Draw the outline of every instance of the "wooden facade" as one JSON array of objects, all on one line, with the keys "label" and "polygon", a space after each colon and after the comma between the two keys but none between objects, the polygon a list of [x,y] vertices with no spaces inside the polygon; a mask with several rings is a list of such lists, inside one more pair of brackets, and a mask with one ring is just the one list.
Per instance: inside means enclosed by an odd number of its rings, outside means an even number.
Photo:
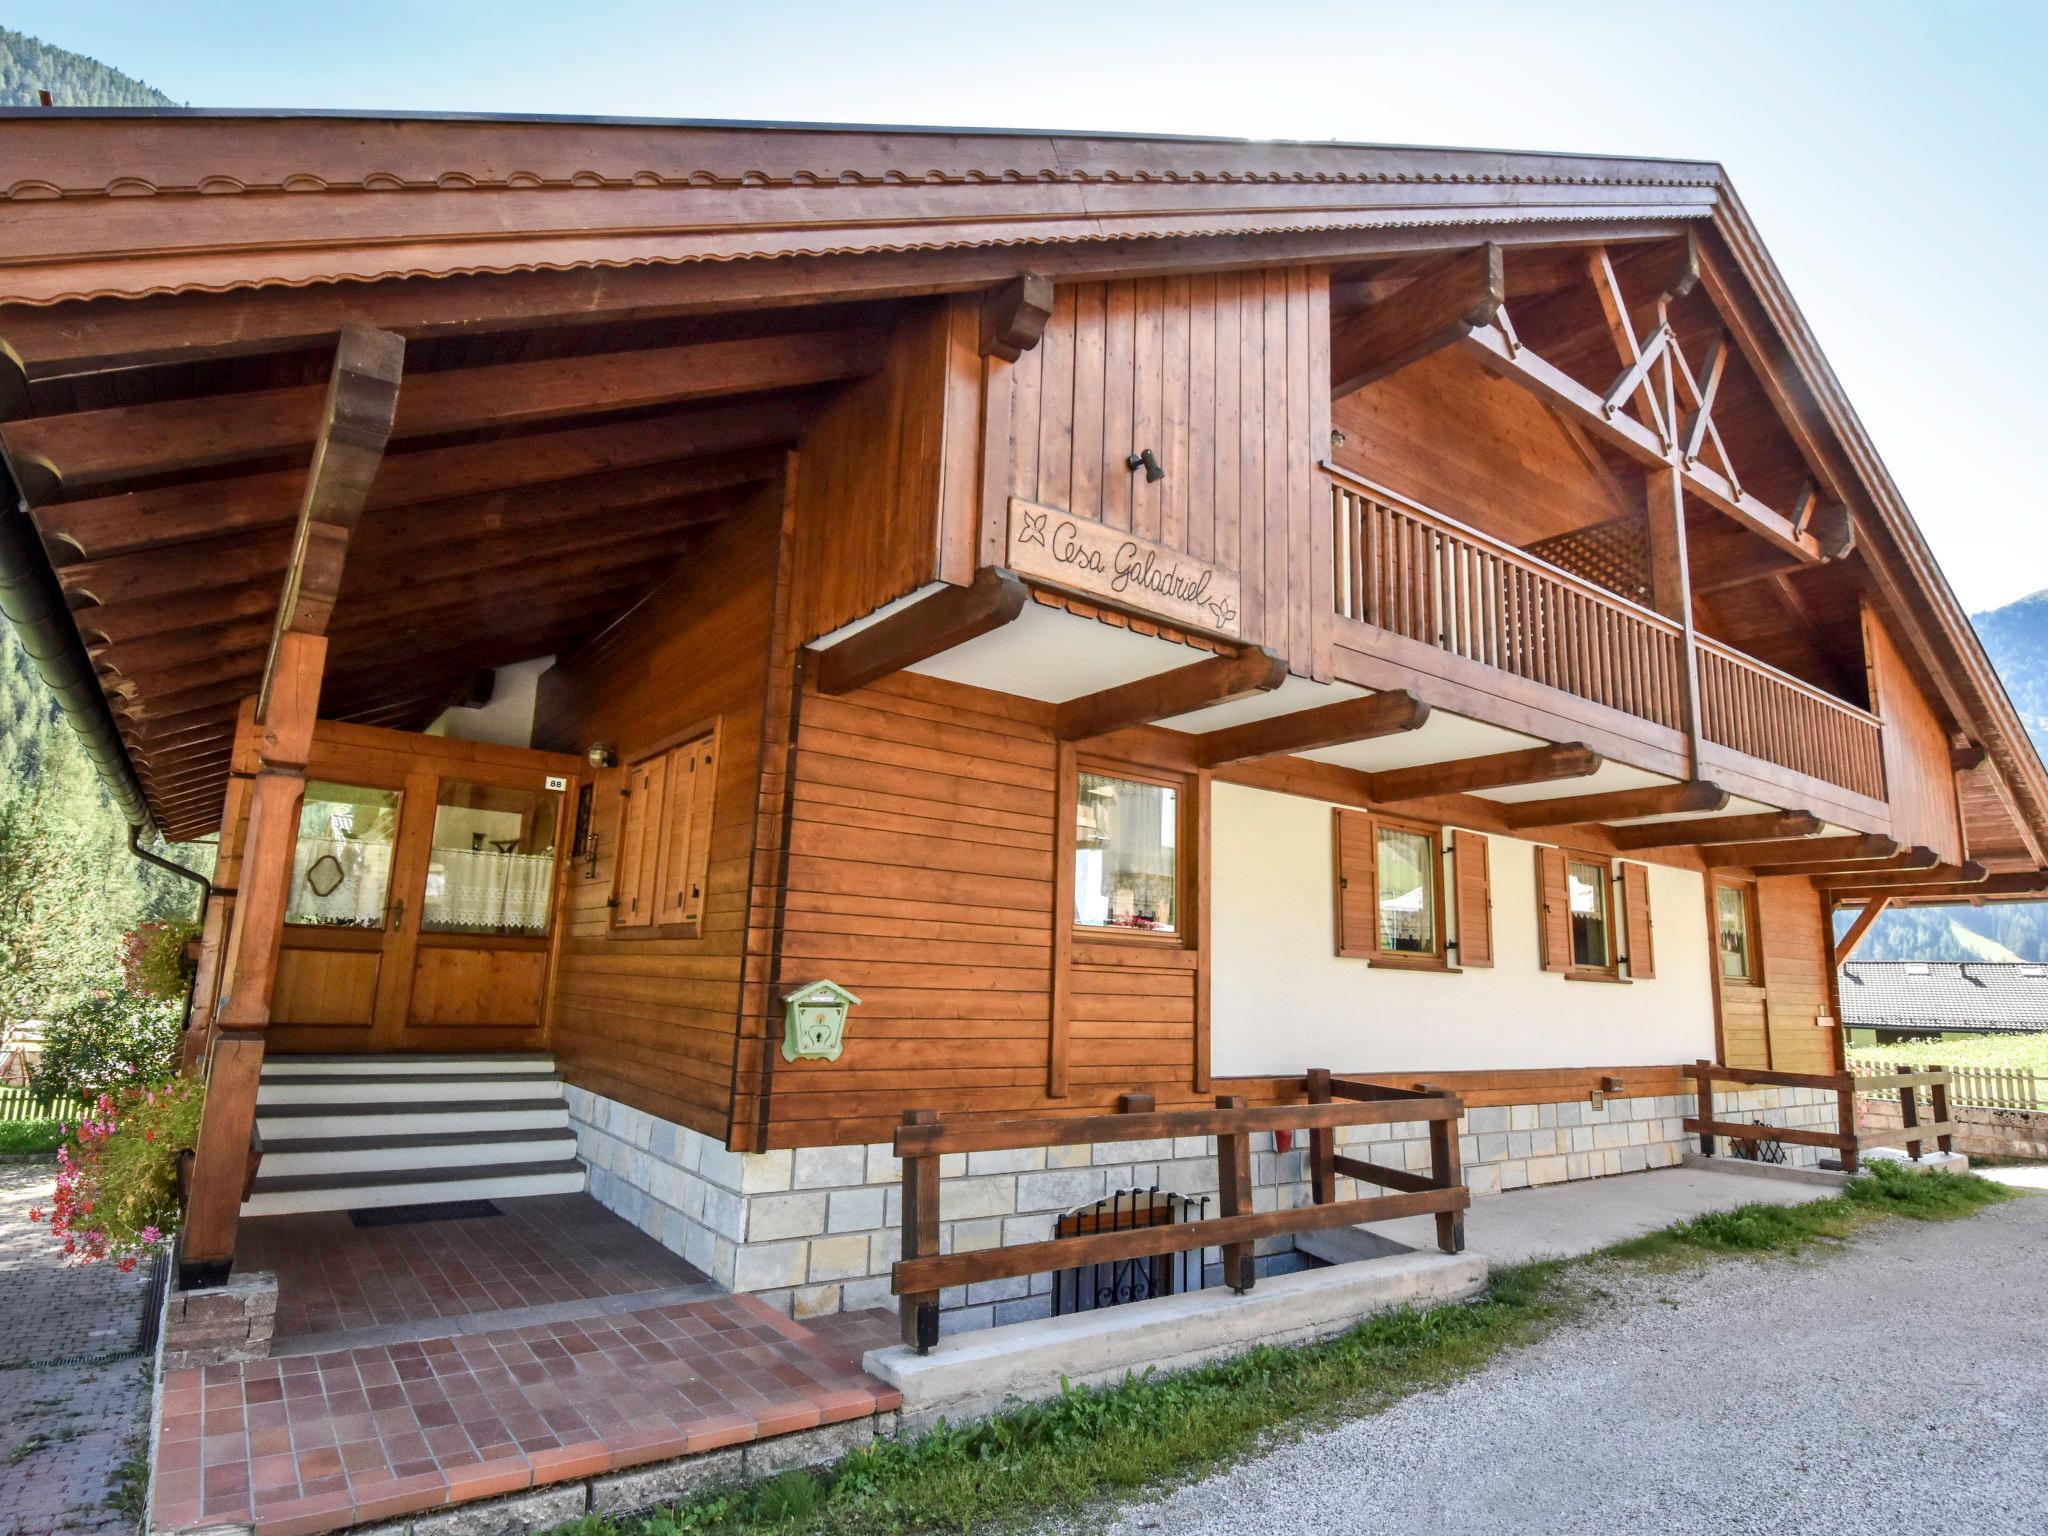
[{"label": "wooden facade", "polygon": [[[881,1140],[910,1108],[961,1116],[1102,1115],[1133,1093],[1166,1108],[1294,1096],[1310,1063],[1218,1069],[1409,973],[1476,1017],[1542,998],[1533,1031],[1489,1061],[1477,1039],[1312,1065],[1402,1088],[1423,1076],[1483,1105],[1678,1091],[1686,1062],[1799,1074],[1839,1070],[1830,921],[1840,905],[2040,892],[2048,858],[2048,778],[1716,168],[1429,151],[604,124],[164,119],[146,199],[105,179],[138,153],[104,118],[48,113],[0,121],[37,176],[14,189],[24,244],[0,268],[0,440],[135,788],[167,834],[223,834],[195,1050],[254,1084],[238,1052],[547,1048],[567,1081],[743,1151]],[[554,798],[545,933],[422,933],[434,852],[419,816],[467,781]],[[387,905],[356,925],[293,922],[287,823],[323,782],[402,795]],[[1245,1003],[1241,891],[1215,888],[1217,855],[1252,815],[1286,831],[1271,860],[1321,864],[1262,917],[1343,967]],[[1146,804],[1149,868],[1080,911],[1082,784]],[[425,734],[497,669],[550,659],[528,719],[496,746]],[[837,1060],[784,1052],[782,996],[827,977],[860,998]],[[1647,1032],[1674,997],[1699,1023],[1689,1052]],[[1747,937],[1717,929],[1720,889],[1739,890]],[[1573,1033],[1579,1015],[1625,1021],[1637,1007],[1645,1032]],[[1387,892],[1402,847],[1423,861],[1412,891]]]}]

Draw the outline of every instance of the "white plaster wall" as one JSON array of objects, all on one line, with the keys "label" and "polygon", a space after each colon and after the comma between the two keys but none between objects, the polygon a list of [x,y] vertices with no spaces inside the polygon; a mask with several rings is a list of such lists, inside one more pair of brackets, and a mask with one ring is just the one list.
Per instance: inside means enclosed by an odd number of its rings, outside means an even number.
[{"label": "white plaster wall", "polygon": [[1702,876],[1649,864],[1650,897],[1656,926],[1656,979],[1619,985],[1574,981],[1540,969],[1536,907],[1535,842],[1490,836],[1495,965],[1448,974],[1377,967],[1334,954],[1333,807],[1318,801],[1217,782],[1212,798],[1212,1053],[1216,1075],[1298,1074],[1310,1066],[1364,1073],[1648,1065],[1697,1060],[1714,1054],[1710,956]]},{"label": "white plaster wall", "polygon": [[492,700],[479,708],[458,707],[445,710],[427,729],[425,734],[525,748],[531,747],[539,677],[555,663],[552,655],[501,666],[495,670]]}]

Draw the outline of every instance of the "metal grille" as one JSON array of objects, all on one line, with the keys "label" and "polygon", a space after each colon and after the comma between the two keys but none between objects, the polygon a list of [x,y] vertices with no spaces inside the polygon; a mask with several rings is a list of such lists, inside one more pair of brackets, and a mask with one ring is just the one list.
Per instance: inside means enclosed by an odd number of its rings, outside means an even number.
[{"label": "metal grille", "polygon": [[[1202,1289],[1205,1281],[1202,1247],[1181,1252],[1077,1266],[1054,1273],[1052,1315],[1059,1316]],[[1155,1188],[1123,1190],[1067,1213],[1056,1223],[1055,1236],[1064,1238],[1199,1221],[1207,1217],[1208,1197],[1189,1198]]]},{"label": "metal grille", "polygon": [[[1774,1165],[1783,1165],[1788,1161],[1784,1143],[1774,1138],[1761,1138],[1754,1140],[1738,1140],[1730,1138],[1730,1149],[1736,1158]],[[1752,1123],[1762,1127],[1768,1123],[1760,1117]]]}]

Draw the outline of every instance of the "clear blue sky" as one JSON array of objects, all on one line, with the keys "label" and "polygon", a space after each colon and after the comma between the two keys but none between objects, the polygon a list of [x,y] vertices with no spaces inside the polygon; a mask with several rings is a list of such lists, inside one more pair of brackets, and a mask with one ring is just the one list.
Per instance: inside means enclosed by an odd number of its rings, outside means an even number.
[{"label": "clear blue sky", "polygon": [[2048,433],[2048,305],[2040,294],[2048,213],[2041,161],[2048,148],[2047,6],[2010,3],[1729,4],[1405,3],[1164,3],[656,5],[612,0],[355,0],[351,4],[15,0],[0,21],[114,65],[195,106],[369,108],[727,117],[1105,129],[1653,154],[1724,162],[1967,607],[1981,610],[2048,586],[2048,512],[2030,456]]}]

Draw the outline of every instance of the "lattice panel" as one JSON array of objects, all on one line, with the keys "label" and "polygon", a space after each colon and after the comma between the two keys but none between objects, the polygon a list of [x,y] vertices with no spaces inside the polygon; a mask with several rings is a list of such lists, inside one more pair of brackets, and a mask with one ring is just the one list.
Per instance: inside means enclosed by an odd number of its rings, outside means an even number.
[{"label": "lattice panel", "polygon": [[1649,595],[1649,559],[1646,517],[1625,517],[1562,534],[1527,546],[1527,553],[1635,602],[1647,602]]}]

